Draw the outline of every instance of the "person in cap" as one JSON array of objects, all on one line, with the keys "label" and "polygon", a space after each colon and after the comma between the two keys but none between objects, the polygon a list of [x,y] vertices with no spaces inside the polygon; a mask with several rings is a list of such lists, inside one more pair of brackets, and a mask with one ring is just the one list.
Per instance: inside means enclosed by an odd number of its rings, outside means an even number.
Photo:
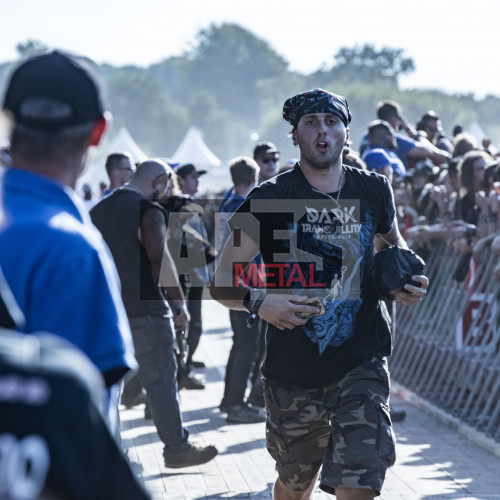
[{"label": "person in cap", "polygon": [[440,199],[445,193],[444,187],[439,187],[436,182],[440,169],[436,166],[428,159],[416,163],[414,168],[408,172],[405,181],[407,191],[410,198],[410,204],[419,216],[418,223],[435,223],[440,214],[441,208],[433,201],[436,194]]},{"label": "person in cap", "polygon": [[[251,423],[265,421],[265,416],[258,406],[250,403],[258,398],[263,400],[259,358],[262,323],[259,318],[249,326],[247,322],[250,316],[247,311],[239,311],[229,310],[233,338],[225,373],[224,395],[218,408],[227,413],[227,421],[231,423]],[[233,194],[226,199],[218,208],[218,224],[219,232],[217,239],[217,247],[220,252],[229,236],[230,232],[227,220],[230,216],[243,202],[248,194],[257,184],[259,170],[258,163],[248,156],[239,156],[229,161],[230,176],[233,182]],[[254,364],[257,364],[258,376],[250,375]],[[247,398],[245,397],[249,378],[251,379],[251,390]],[[258,255],[254,261],[259,262]]]},{"label": "person in cap", "polygon": [[[87,209],[75,191],[76,183],[84,168],[91,148],[99,144],[111,116],[104,100],[95,65],[90,60],[57,50],[24,59],[14,70],[8,80],[3,101],[3,110],[11,120],[10,149],[10,163],[0,171],[0,266],[14,298],[26,320],[18,328],[23,335],[49,332],[68,341],[87,357],[98,370],[106,387],[101,405],[107,427],[113,435],[107,441],[118,447],[114,455],[109,455],[104,437],[95,430],[87,434],[86,450],[96,451],[93,445],[97,437],[103,446],[97,451],[108,458],[106,466],[121,486],[109,486],[101,473],[101,485],[93,495],[97,499],[102,491],[113,492],[128,490],[135,498],[149,498],[145,491],[141,494],[124,472],[114,475],[122,453],[118,411],[118,397],[124,375],[137,368],[128,321],[120,295],[119,281],[114,263],[100,234],[91,222]],[[50,463],[52,471],[62,459],[57,454],[57,432],[50,428],[50,418],[46,423],[49,456],[34,455],[31,470],[40,471]],[[78,465],[88,455],[68,433],[64,459]],[[86,418],[84,411],[85,396],[72,390],[73,385],[67,386],[74,408],[82,408],[74,425]],[[53,424],[61,415],[70,428],[68,413],[54,392],[49,403],[55,415]],[[68,492],[59,490],[55,496],[66,497]],[[3,427],[0,431],[3,435],[10,430]],[[66,462],[56,473],[67,467]]]},{"label": "person in cap", "polygon": [[188,429],[184,428],[180,410],[176,380],[177,365],[174,350],[174,337],[170,321],[172,316],[176,331],[185,330],[189,318],[185,299],[178,280],[176,267],[165,243],[167,228],[166,213],[157,201],[167,189],[170,181],[170,169],[161,159],[150,159],[140,163],[130,181],[97,203],[91,211],[92,220],[101,232],[110,249],[117,266],[122,286],[122,296],[130,323],[139,367],[137,378],[146,392],[152,417],[164,447],[163,453],[165,466],[171,468],[179,468],[202,464],[212,460],[217,454],[217,449],[213,446],[200,447],[190,442]]},{"label": "person in cap", "polygon": [[443,130],[440,117],[432,110],[430,110],[423,114],[417,125],[417,130],[424,132],[428,141],[435,145],[438,149],[446,151],[451,155],[453,151],[453,146],[450,140],[446,136]]},{"label": "person in cap", "polygon": [[151,498],[131,468],[128,459],[102,417],[102,405],[104,385],[101,373],[82,351],[62,337],[46,332],[37,332],[32,335],[21,333],[25,318],[17,304],[0,268],[0,377],[2,384],[0,403],[0,433],[2,445],[1,483],[2,498],[61,499],[91,498],[97,500],[132,498],[136,500],[145,500]]},{"label": "person in cap", "polygon": [[[386,470],[395,460],[395,442],[390,422],[389,379],[386,358],[391,352],[391,338],[386,307],[376,294],[370,274],[374,253],[387,245],[374,235],[379,232],[387,242],[407,246],[398,230],[391,186],[386,177],[342,164],[342,152],[349,138],[350,109],[345,98],[322,89],[314,89],[288,98],[283,107],[283,117],[290,125],[293,144],[299,147],[300,157],[294,168],[253,189],[228,222],[232,233],[221,255],[211,286],[212,297],[231,309],[246,310],[268,322],[266,356],[262,366],[267,416],[266,435],[268,451],[275,461],[278,474],[273,493],[276,500],[309,499],[322,466],[320,487],[340,498],[372,498],[380,493]],[[393,293],[396,299],[408,305],[417,304],[426,294],[427,276],[413,276],[420,286],[407,285]],[[264,264],[257,270],[247,265],[259,250]]]},{"label": "person in cap", "polygon": [[207,170],[197,170],[193,164],[185,164],[178,167],[175,171],[176,175],[178,176],[179,186],[183,193],[189,196],[194,196],[198,192],[199,184],[199,177],[207,173]]},{"label": "person in cap", "polygon": [[367,156],[373,149],[382,150],[389,157],[393,171],[393,176],[396,178],[403,178],[406,174],[406,168],[401,160],[395,152],[397,148],[397,141],[394,129],[392,127],[388,122],[381,120],[373,120],[368,126],[368,134],[369,146],[366,148],[361,157],[364,161]]},{"label": "person in cap", "polygon": [[[199,266],[199,260],[193,259],[198,264],[196,268],[185,269],[183,265],[179,266],[179,278],[188,303],[188,309],[191,319],[187,333],[187,354],[185,363],[181,363],[179,369],[179,385],[180,389],[201,390],[205,388],[203,382],[193,373],[192,368],[205,368],[205,363],[200,360],[192,360],[198,346],[203,332],[202,313],[202,299],[204,287],[210,282],[210,271],[207,265],[213,261],[212,256],[215,250],[208,242],[207,232],[200,213],[204,209],[199,205],[194,203],[193,198],[198,191],[200,177],[208,172],[202,169],[198,169],[191,163],[178,166],[175,171],[181,191],[189,203],[181,207],[185,213],[190,211],[194,214],[188,219],[189,225],[194,229],[195,234],[184,234],[181,238],[192,244],[196,248],[201,249],[205,258],[205,265]],[[174,260],[181,257],[174,252]]]},{"label": "person in cap", "polygon": [[391,161],[391,159],[384,149],[380,148],[375,148],[370,150],[365,154],[363,159],[368,169],[376,172],[386,176],[391,184],[392,186],[393,172],[393,167]]},{"label": "person in cap", "polygon": [[[12,121],[10,144],[11,164],[0,173],[0,194],[2,217],[0,225],[0,264],[14,296],[26,318],[22,332],[47,331],[64,337],[83,351],[101,372],[110,392],[128,371],[136,368],[129,326],[120,296],[116,269],[104,241],[91,222],[86,209],[75,190],[76,182],[83,170],[91,147],[98,145],[111,115],[105,103],[96,67],[89,59],[55,50],[22,61],[14,70],[8,81],[2,107]],[[118,410],[111,404],[110,412]]]},{"label": "person in cap", "polygon": [[254,147],[253,157],[260,169],[259,180],[259,184],[275,176],[278,172],[280,156],[277,147],[271,142],[260,142]]},{"label": "person in cap", "polygon": [[[401,106],[395,101],[385,100],[378,103],[376,112],[377,114],[377,119],[388,123],[393,128],[396,139],[396,148],[393,150],[402,162],[405,168],[410,168],[413,162],[425,158],[430,158],[437,165],[445,163],[449,160],[450,155],[447,151],[440,149],[432,143],[422,134],[411,125],[407,118],[403,115]],[[359,149],[362,155],[369,142],[367,132],[363,137]]]},{"label": "person in cap", "polygon": [[[255,147],[253,153],[253,157],[259,168],[258,185],[272,178],[281,172],[280,163],[280,153],[275,144],[269,141],[259,142]],[[263,390],[260,367],[265,353],[265,333],[267,326],[266,321],[258,321],[253,327],[258,332],[259,342],[258,352],[255,359],[251,377],[251,391],[248,398],[248,402],[257,407],[264,407]]]}]

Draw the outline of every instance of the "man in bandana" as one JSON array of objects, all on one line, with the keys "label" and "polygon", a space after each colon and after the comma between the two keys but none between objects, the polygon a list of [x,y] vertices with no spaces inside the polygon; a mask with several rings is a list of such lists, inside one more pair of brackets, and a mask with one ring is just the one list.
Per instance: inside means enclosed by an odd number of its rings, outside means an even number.
[{"label": "man in bandana", "polygon": [[[395,461],[395,443],[390,421],[389,384],[386,356],[391,354],[390,326],[385,305],[376,295],[370,272],[375,252],[387,245],[374,235],[380,233],[386,241],[407,247],[398,230],[392,191],[387,177],[342,165],[342,151],[348,140],[351,115],[346,99],[322,89],[315,89],[292,97],[284,103],[283,117],[292,127],[291,138],[300,151],[300,159],[292,169],[254,189],[229,221],[232,233],[221,256],[211,287],[212,297],[231,309],[246,310],[268,322],[266,357],[262,366],[267,414],[267,448],[276,463],[278,475],[274,488],[274,499],[309,499],[321,467],[320,487],[342,499],[371,499],[381,492],[386,470]],[[408,305],[417,304],[425,295],[429,279],[420,275],[412,277],[419,286],[408,285],[392,292],[396,299]],[[264,262],[258,269],[248,265],[258,250]]]}]

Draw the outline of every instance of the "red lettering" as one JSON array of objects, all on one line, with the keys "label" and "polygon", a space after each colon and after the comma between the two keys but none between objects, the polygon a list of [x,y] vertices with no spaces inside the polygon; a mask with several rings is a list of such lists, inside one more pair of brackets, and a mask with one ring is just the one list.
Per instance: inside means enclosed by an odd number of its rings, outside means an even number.
[{"label": "red lettering", "polygon": [[309,265],[309,287],[316,287],[325,288],[326,286],[326,284],[324,282],[320,283],[314,282],[314,265],[315,264],[311,263]]},{"label": "red lettering", "polygon": [[259,281],[257,264],[253,263],[250,263],[247,268],[247,272],[245,275],[245,269],[242,263],[235,263],[234,274],[234,286],[238,288],[240,279],[246,287],[256,287]]},{"label": "red lettering", "polygon": [[[290,288],[292,283],[298,283],[305,288],[326,288],[325,282],[316,282],[314,276],[314,263],[308,264],[308,284],[302,269],[298,263],[293,264],[285,263],[262,264],[250,263],[245,270],[245,266],[239,262],[234,265],[234,287],[240,286],[240,279],[244,286],[274,288],[278,287],[281,288],[285,287]],[[291,269],[285,285],[285,269]]]},{"label": "red lettering", "polygon": [[278,287],[282,288],[284,283],[284,275],[283,268],[288,264],[278,263],[262,265],[263,273],[263,277],[278,278],[276,283],[276,279],[272,282],[267,282],[266,285],[269,288],[273,288]]},{"label": "red lettering", "polygon": [[[287,282],[285,286],[289,289],[291,287],[291,283],[295,282],[299,282],[305,289],[307,286],[307,284],[299,264],[294,264],[289,274]],[[295,278],[294,274],[298,274]]]},{"label": "red lettering", "polygon": [[261,267],[261,271],[259,274],[259,286],[262,287],[265,285],[268,288],[276,287],[276,284],[267,280],[267,278],[275,278],[275,273],[269,269],[275,266],[271,264],[272,265],[262,265]]}]

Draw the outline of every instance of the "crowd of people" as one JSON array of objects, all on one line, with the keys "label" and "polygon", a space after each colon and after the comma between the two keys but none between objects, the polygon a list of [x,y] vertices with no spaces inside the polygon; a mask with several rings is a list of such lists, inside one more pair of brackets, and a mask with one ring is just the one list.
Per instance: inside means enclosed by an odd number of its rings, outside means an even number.
[{"label": "crowd of people", "polygon": [[[300,156],[280,164],[280,153],[272,141],[258,143],[252,151],[227,162],[232,183],[210,200],[199,198],[199,177],[211,174],[193,164],[176,165],[154,157],[136,164],[128,151],[113,151],[105,161],[109,181],[95,197],[87,184],[79,200],[74,191],[91,147],[99,144],[110,117],[92,62],[57,50],[22,62],[10,79],[3,105],[14,123],[1,174],[0,264],[6,286],[0,288],[0,325],[29,334],[43,331],[62,336],[86,355],[102,375],[104,391],[98,410],[120,448],[118,402],[128,407],[146,403],[145,416],[153,420],[164,447],[164,464],[169,469],[204,464],[217,456],[217,447],[193,445],[182,418],[178,391],[205,389],[199,374],[206,364],[194,357],[203,332],[202,301],[212,298],[228,307],[233,334],[219,407],[230,423],[267,422],[267,445],[278,471],[274,499],[308,499],[321,468],[321,488],[342,498],[371,498],[380,493],[386,470],[395,460],[386,356],[392,354],[390,315],[370,282],[373,255],[389,244],[408,245],[425,258],[443,240],[466,259],[479,259],[486,247],[500,256],[500,166],[494,146],[486,139],[480,144],[457,126],[449,139],[444,132],[438,113],[425,109],[415,126],[404,115],[400,106],[392,101],[380,102],[357,149],[348,137],[351,114],[346,98],[318,88],[289,97],[283,107],[283,118],[292,128],[290,137]],[[418,275],[402,289],[391,291],[396,300],[411,306],[426,297],[428,277]],[[131,478],[138,499],[148,495]],[[21,323],[11,320],[17,307],[25,318]],[[500,263],[493,272],[500,281]]]},{"label": "crowd of people", "polygon": [[[386,101],[379,104],[378,111],[388,107],[394,110],[399,121],[393,122],[397,128],[406,130],[409,135],[403,139],[423,143],[410,149],[404,154],[398,152],[401,132],[397,132],[388,121],[379,119],[368,126],[370,137],[375,136],[374,143],[367,148],[360,147],[365,167],[388,176],[392,184],[402,231],[412,248],[424,256],[428,255],[437,244],[444,242],[464,257],[464,263],[470,258],[478,260],[485,248],[490,247],[494,254],[498,255],[500,251],[500,224],[498,220],[498,212],[500,205],[500,166],[498,151],[486,136],[480,143],[473,135],[463,131],[461,126],[454,126],[452,138],[446,137],[438,114],[433,110],[425,111],[414,129],[407,125],[407,121],[401,114],[401,108],[395,103]],[[500,280],[500,265],[494,269],[494,277]],[[406,172],[402,172],[399,161],[403,163]]]}]

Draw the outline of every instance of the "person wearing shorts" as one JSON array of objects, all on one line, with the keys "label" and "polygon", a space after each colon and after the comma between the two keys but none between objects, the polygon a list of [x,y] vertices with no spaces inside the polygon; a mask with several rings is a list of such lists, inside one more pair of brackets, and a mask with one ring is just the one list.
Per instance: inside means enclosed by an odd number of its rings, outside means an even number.
[{"label": "person wearing shorts", "polygon": [[389,377],[386,359],[375,357],[350,372],[340,380],[322,389],[307,389],[277,384],[266,380],[265,398],[269,416],[267,424],[267,447],[275,461],[280,480],[291,489],[305,490],[315,479],[319,469],[323,465],[320,486],[323,490],[334,493],[336,487],[359,488],[370,488],[380,494],[387,467],[395,463],[395,438],[392,430],[388,403],[389,399]]},{"label": "person wearing shorts", "polygon": [[[408,248],[398,229],[391,186],[385,176],[342,165],[342,152],[349,138],[350,111],[345,98],[322,89],[314,89],[292,97],[284,103],[283,117],[292,127],[292,142],[300,149],[300,158],[293,168],[255,187],[229,220],[232,233],[221,255],[211,286],[212,297],[231,309],[246,310],[268,322],[265,358],[262,367],[265,388],[267,449],[275,461],[278,475],[273,491],[274,500],[309,499],[321,469],[320,488],[342,499],[370,499],[380,494],[386,471],[395,461],[395,440],[391,425],[389,399],[389,375],[386,358],[392,351],[390,320],[384,301],[377,297],[371,272],[374,254],[384,248],[387,242]],[[407,305],[417,304],[425,295],[428,284],[426,275],[412,276],[420,286],[407,285],[392,292],[396,299]],[[261,252],[262,264],[251,264],[252,257]]]}]

